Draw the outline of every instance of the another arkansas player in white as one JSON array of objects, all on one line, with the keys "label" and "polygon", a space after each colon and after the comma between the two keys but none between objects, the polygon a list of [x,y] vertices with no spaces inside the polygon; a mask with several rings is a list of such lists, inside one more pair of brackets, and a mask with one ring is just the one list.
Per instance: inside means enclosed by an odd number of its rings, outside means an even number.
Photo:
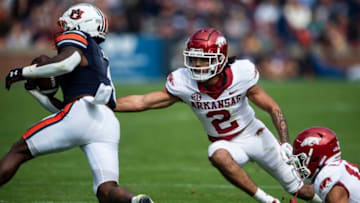
[{"label": "another arkansas player in white", "polygon": [[55,106],[54,98],[50,98],[31,88],[29,92],[47,109],[55,113],[39,122],[27,130],[21,138],[0,161],[0,185],[7,183],[15,174],[21,165],[25,162],[41,155],[67,150],[76,147],[80,147],[86,155],[93,175],[93,190],[100,202],[105,203],[111,202],[130,203],[152,203],[151,199],[145,195],[134,195],[126,189],[118,187],[118,146],[120,135],[120,128],[119,123],[112,110],[116,105],[115,91],[110,77],[109,62],[99,45],[106,38],[108,23],[104,14],[96,7],[89,4],[76,4],[68,9],[58,21],[63,31],[56,39],[57,55],[38,64],[11,70],[6,79],[6,88],[9,89],[13,83],[30,78],[38,78],[55,76],[60,84],[64,99],[63,103],[59,102]]},{"label": "another arkansas player in white", "polygon": [[339,142],[334,132],[327,128],[321,127],[311,127],[301,132],[294,141],[294,154],[296,157],[295,164],[300,174],[304,180],[310,183],[313,183],[315,192],[319,195],[323,202],[330,203],[360,203],[360,174],[358,166],[341,159],[341,154]]},{"label": "another arkansas player in white", "polygon": [[[201,122],[212,144],[208,147],[208,155],[211,162],[222,174],[227,180],[253,197],[260,202],[280,202],[277,199],[266,193],[256,185],[242,168],[250,160],[254,160],[263,168],[279,181],[282,186],[289,192],[293,194],[298,193],[301,198],[308,200],[320,200],[314,194],[312,187],[304,184],[297,175],[293,167],[287,164],[288,157],[292,155],[292,148],[289,142],[287,125],[282,111],[273,99],[258,85],[259,74],[253,63],[248,60],[236,60],[232,58],[228,59],[227,49],[228,45],[224,36],[217,30],[210,28],[205,28],[194,33],[187,42],[184,52],[184,63],[187,68],[180,68],[171,73],[168,77],[165,90],[157,91],[142,95],[131,95],[117,99],[117,104],[114,110],[119,112],[138,111],[168,107],[176,102],[181,101],[189,105]],[[255,113],[248,103],[248,99],[271,115],[274,124],[279,134],[282,146],[261,121],[255,118]]]}]

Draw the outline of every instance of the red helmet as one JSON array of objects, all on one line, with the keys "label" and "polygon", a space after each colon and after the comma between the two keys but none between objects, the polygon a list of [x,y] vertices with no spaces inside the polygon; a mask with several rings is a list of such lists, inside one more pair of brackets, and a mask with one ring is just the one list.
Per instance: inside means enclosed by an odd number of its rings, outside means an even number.
[{"label": "red helmet", "polygon": [[312,180],[313,182],[314,178],[324,165],[332,161],[340,159],[341,152],[339,143],[335,133],[331,130],[327,128],[323,127],[311,127],[301,132],[296,138],[293,145],[293,154],[298,158],[295,165],[299,172],[302,178]]},{"label": "red helmet", "polygon": [[[226,64],[228,59],[227,48],[228,50],[228,45],[226,40],[222,33],[212,28],[205,28],[199,30],[192,35],[186,43],[186,47],[183,53],[184,55],[184,65],[191,70],[192,79],[200,81],[204,81],[209,79],[213,77],[217,74],[221,72]],[[193,59],[200,58],[204,60],[208,60],[207,66],[203,66],[199,67],[193,64]]]}]

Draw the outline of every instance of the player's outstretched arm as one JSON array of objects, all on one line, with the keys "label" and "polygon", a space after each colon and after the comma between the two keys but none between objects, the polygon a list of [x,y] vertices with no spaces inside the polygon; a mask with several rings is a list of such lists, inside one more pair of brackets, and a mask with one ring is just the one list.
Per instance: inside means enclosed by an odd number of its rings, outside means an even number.
[{"label": "player's outstretched arm", "polygon": [[115,112],[135,112],[144,111],[150,109],[154,109],[165,108],[180,100],[178,98],[168,93],[166,89],[161,90],[163,91],[157,91],[142,95],[131,95],[123,97],[117,98],[116,106],[114,109]]},{"label": "player's outstretched arm", "polygon": [[290,140],[288,134],[288,129],[285,117],[282,111],[277,103],[260,87],[260,86],[256,85],[249,89],[247,93],[247,97],[257,106],[263,110],[268,112],[271,116],[274,124],[278,132],[280,139],[281,143],[290,143]]}]

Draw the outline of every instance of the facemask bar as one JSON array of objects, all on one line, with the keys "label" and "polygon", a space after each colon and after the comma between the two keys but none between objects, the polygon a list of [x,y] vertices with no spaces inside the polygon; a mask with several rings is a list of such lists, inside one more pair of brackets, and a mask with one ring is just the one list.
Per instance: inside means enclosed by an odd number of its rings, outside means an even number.
[{"label": "facemask bar", "polygon": [[[184,54],[184,65],[191,70],[191,75],[192,79],[199,81],[204,81],[209,79],[215,76],[219,67],[224,61],[225,56],[223,54],[219,53],[220,54],[214,53],[203,53],[201,49],[201,51],[195,51],[191,50],[193,51],[184,51],[183,56]],[[193,66],[192,59],[194,59],[195,58],[204,58],[208,59],[208,66],[204,66],[200,67]]]},{"label": "facemask bar", "polygon": [[310,170],[306,167],[306,162],[308,162],[308,158],[309,159],[305,153],[301,153],[297,155],[294,155],[293,164],[296,170],[298,171],[301,178],[302,179],[304,180],[309,178],[311,174]]},{"label": "facemask bar", "polygon": [[68,31],[69,29],[67,22],[65,20],[64,21],[62,17],[60,17],[57,23],[58,23],[58,25],[60,28],[62,32]]}]

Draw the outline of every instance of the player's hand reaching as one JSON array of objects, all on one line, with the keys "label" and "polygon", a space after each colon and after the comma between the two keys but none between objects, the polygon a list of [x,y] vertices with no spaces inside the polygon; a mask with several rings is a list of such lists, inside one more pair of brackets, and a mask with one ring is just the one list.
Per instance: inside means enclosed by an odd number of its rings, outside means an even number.
[{"label": "player's hand reaching", "polygon": [[10,90],[11,85],[14,83],[25,79],[22,74],[23,70],[23,68],[15,68],[10,71],[6,77],[6,81],[5,83],[6,89]]},{"label": "player's hand reaching", "polygon": [[288,164],[291,164],[294,156],[293,153],[293,148],[290,143],[284,142],[286,143],[282,143],[281,146],[280,151],[282,159]]}]

